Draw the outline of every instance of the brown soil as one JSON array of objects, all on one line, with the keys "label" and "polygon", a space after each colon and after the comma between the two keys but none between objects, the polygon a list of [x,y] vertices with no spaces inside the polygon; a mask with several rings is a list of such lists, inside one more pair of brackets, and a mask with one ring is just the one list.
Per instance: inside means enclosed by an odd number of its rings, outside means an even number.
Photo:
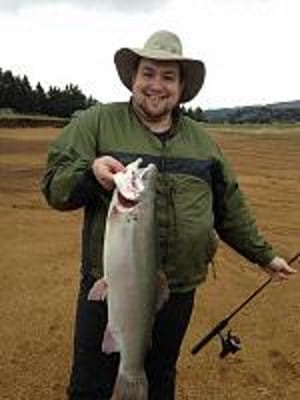
[{"label": "brown soil", "polygon": [[[59,131],[54,128],[8,129],[0,128],[0,194],[1,244],[0,287],[0,399],[5,400],[63,400],[70,366],[74,309],[79,273],[81,212],[59,213],[48,208],[39,191],[39,181],[45,161],[47,146]],[[190,355],[191,346],[220,320],[224,317],[267,278],[262,272],[225,246],[221,246],[216,258],[216,279],[210,274],[206,284],[198,292],[193,319],[183,346],[179,363],[177,400],[272,400],[276,399],[295,400],[300,396],[300,274],[283,284],[272,284],[241,312],[229,325],[242,337],[243,351],[220,361],[218,357],[220,346],[216,338],[197,356]],[[299,200],[300,194],[300,127],[278,128],[266,126],[262,128],[214,127],[208,128],[225,151],[232,163],[256,216],[261,229],[282,255],[288,258],[300,249],[300,216]]]},{"label": "brown soil", "polygon": [[68,118],[47,117],[35,116],[18,116],[14,115],[8,116],[0,116],[0,128],[29,128],[51,127],[60,128],[67,124],[69,120]]}]

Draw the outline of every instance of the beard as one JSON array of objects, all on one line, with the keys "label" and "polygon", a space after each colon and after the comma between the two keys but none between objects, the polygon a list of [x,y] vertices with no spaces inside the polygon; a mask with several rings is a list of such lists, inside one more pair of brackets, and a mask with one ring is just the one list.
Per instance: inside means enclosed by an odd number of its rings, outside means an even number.
[{"label": "beard", "polygon": [[142,118],[146,120],[155,122],[166,119],[171,116],[173,107],[169,104],[168,99],[162,99],[153,100],[146,96],[141,97],[143,98],[133,98],[133,104],[138,114],[140,114]]}]

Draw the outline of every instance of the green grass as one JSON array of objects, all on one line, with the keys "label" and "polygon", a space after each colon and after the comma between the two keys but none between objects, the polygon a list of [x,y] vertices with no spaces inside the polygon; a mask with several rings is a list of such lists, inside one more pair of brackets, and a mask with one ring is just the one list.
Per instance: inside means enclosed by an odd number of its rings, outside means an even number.
[{"label": "green grass", "polygon": [[52,116],[44,115],[30,115],[14,113],[10,113],[6,114],[0,114],[0,119],[11,120],[21,119],[36,120],[43,120],[62,121],[66,121],[70,119],[68,118],[64,118]]},{"label": "green grass", "polygon": [[258,134],[256,135],[264,134],[268,135],[275,134],[300,134],[300,124],[294,123],[283,123],[261,124],[240,124],[218,123],[220,124],[212,123],[202,123],[204,129],[208,131],[213,133],[234,134]]}]

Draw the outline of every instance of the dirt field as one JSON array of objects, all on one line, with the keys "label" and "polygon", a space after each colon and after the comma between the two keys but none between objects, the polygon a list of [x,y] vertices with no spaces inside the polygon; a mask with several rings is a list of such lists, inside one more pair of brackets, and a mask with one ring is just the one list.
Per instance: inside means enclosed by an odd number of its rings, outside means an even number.
[{"label": "dirt field", "polygon": [[[45,159],[47,145],[58,133],[56,128],[8,129],[1,128],[0,133],[0,194],[1,243],[0,288],[0,400],[63,400],[69,371],[74,310],[78,281],[81,212],[62,213],[49,209],[40,194],[38,185]],[[300,398],[300,273],[284,284],[272,284],[229,324],[242,339],[243,351],[220,361],[218,355],[220,347],[217,338],[195,357],[190,354],[191,346],[267,279],[264,274],[225,246],[221,246],[216,259],[217,280],[210,274],[206,285],[198,291],[196,308],[182,351],[179,365],[177,399],[182,400],[296,400]],[[211,132],[232,161],[242,187],[247,194],[262,230],[282,255],[288,258],[300,250],[300,127],[270,127],[261,128],[245,127],[209,127]]]}]

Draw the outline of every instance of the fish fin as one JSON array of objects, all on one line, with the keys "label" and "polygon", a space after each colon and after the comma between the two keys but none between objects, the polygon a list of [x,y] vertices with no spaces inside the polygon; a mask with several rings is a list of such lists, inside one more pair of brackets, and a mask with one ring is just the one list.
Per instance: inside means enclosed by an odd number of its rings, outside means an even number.
[{"label": "fish fin", "polygon": [[88,294],[88,300],[91,301],[98,301],[102,300],[102,301],[106,298],[108,289],[108,286],[106,281],[103,277],[102,279],[98,279],[94,284],[90,290]]},{"label": "fish fin", "polygon": [[130,376],[120,370],[115,384],[112,400],[122,399],[123,400],[148,400],[148,384],[145,372],[141,371],[138,375]]},{"label": "fish fin", "polygon": [[157,292],[156,307],[156,311],[160,310],[163,306],[168,300],[170,295],[170,291],[165,273],[159,269],[157,277]]},{"label": "fish fin", "polygon": [[118,342],[114,333],[109,326],[108,324],[104,333],[102,344],[102,351],[107,354],[110,354],[114,352],[119,352],[120,350],[120,348]]}]

